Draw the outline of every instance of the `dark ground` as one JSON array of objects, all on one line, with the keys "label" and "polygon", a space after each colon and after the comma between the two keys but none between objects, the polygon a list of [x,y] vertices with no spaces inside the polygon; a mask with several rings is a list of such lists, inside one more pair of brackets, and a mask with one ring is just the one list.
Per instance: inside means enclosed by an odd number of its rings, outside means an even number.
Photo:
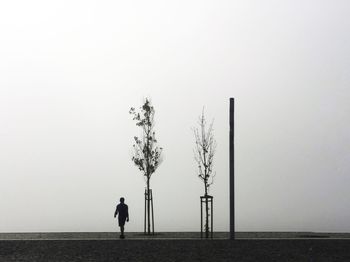
[{"label": "dark ground", "polygon": [[152,240],[146,240],[131,239],[127,240],[0,240],[0,262],[15,261],[46,261],[62,262],[67,261],[71,262],[80,261],[180,261],[208,261],[212,262],[221,261],[310,261],[316,262],[345,261],[350,261],[350,239],[344,239],[259,239],[250,240],[246,239],[241,239],[233,241],[222,239],[207,240],[189,239],[166,240],[162,239]]}]

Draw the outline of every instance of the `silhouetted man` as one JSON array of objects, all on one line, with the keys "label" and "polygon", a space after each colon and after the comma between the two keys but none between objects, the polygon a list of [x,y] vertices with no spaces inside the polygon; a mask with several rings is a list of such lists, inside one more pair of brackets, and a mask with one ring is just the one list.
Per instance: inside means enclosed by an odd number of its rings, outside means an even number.
[{"label": "silhouetted man", "polygon": [[118,214],[118,221],[121,232],[120,238],[125,238],[124,233],[124,229],[125,221],[129,222],[129,218],[128,207],[124,202],[126,200],[122,197],[120,198],[120,202],[117,206],[114,215],[114,219]]}]

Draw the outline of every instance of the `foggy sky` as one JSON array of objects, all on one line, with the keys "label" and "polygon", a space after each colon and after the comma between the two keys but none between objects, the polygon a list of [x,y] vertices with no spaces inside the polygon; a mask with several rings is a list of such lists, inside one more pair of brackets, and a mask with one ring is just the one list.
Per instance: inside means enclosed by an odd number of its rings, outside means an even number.
[{"label": "foggy sky", "polygon": [[155,197],[155,231],[199,231],[199,196],[203,194],[203,187],[196,173],[196,164],[193,158],[194,138],[192,130],[204,105],[208,120],[214,119],[214,133],[218,144],[214,166],[217,176],[210,192],[214,197],[214,230],[229,230],[228,195],[228,109],[230,96],[236,99],[236,230],[241,231],[337,231],[350,232],[349,186],[350,182],[350,102],[350,33],[349,1],[300,1],[105,1],[81,0],[59,1],[1,1],[0,8],[0,211],[0,232],[81,231],[117,231],[117,221],[112,217],[119,197],[124,196],[130,210],[130,220],[126,231],[142,231],[144,178],[131,161],[133,136],[141,134],[128,112],[131,107],[139,107],[146,96],[151,98],[156,111],[156,136],[164,151],[164,161],[150,181]]}]

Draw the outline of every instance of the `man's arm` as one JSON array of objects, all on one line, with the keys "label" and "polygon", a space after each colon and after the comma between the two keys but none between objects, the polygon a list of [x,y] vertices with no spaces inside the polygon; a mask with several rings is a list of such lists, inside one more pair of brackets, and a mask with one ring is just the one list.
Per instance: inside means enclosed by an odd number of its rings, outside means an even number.
[{"label": "man's arm", "polygon": [[126,206],[126,214],[127,222],[129,222],[129,217],[128,206]]},{"label": "man's arm", "polygon": [[118,212],[118,207],[117,207],[114,214],[114,218],[117,216]]}]

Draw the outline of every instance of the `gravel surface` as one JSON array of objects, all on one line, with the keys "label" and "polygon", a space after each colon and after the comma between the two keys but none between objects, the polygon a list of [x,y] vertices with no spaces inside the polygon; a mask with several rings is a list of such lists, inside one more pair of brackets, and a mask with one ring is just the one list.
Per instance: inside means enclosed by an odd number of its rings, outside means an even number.
[{"label": "gravel surface", "polygon": [[222,261],[311,261],[316,262],[345,261],[350,261],[350,240],[325,239],[273,240],[176,240],[132,240],[127,240],[4,240],[0,241],[0,260],[5,262],[9,261],[46,261],[60,262],[91,261],[179,261],[209,261],[211,262]]}]

